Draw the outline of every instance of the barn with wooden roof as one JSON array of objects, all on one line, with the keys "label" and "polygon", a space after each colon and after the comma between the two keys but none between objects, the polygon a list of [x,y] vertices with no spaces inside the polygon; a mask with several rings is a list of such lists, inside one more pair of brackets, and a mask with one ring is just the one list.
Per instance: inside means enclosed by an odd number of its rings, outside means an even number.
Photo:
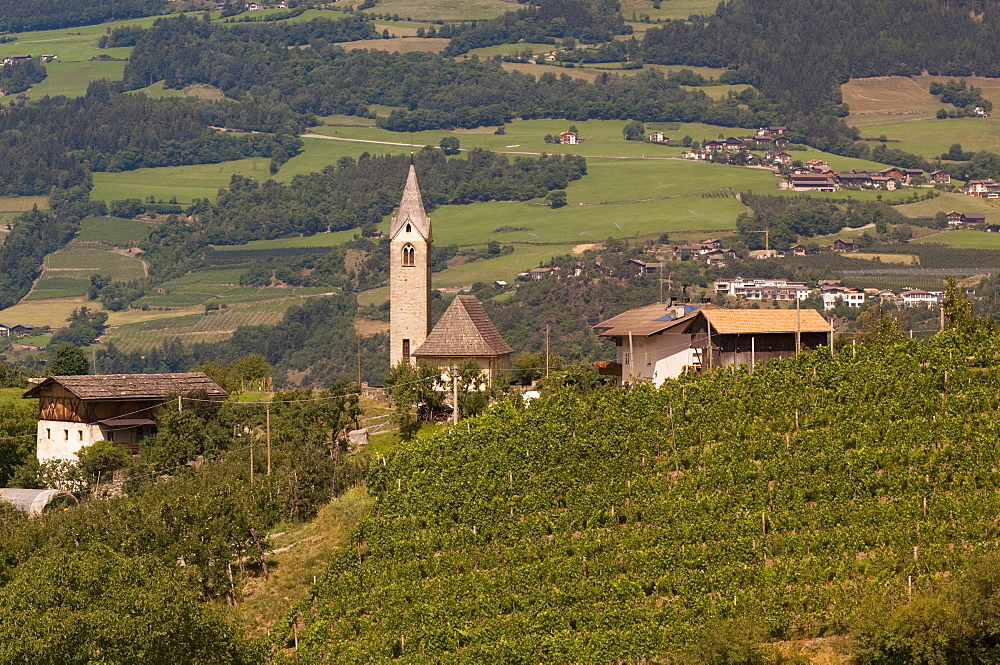
[{"label": "barn with wooden roof", "polygon": [[157,409],[172,395],[195,395],[208,399],[224,399],[228,394],[206,375],[200,372],[164,374],[88,375],[54,376],[45,378],[24,393],[23,398],[39,399],[39,416],[37,432],[37,456],[39,461],[56,460],[75,460],[80,449],[101,440],[107,440],[124,446],[133,452],[137,452],[139,441],[155,434]]},{"label": "barn with wooden roof", "polygon": [[815,348],[829,342],[830,324],[817,311],[809,309],[728,309],[710,305],[679,305],[659,303],[627,311],[593,327],[598,335],[614,341],[616,346],[616,363],[602,363],[602,373],[616,376],[619,384],[648,380],[657,386],[686,372],[707,370],[727,365],[743,365],[750,367],[766,364],[770,359],[790,357],[802,348]]},{"label": "barn with wooden roof", "polygon": [[418,362],[440,367],[457,366],[472,358],[482,369],[484,375],[491,383],[500,374],[509,371],[512,349],[503,338],[477,299],[470,295],[458,295],[414,354]]}]

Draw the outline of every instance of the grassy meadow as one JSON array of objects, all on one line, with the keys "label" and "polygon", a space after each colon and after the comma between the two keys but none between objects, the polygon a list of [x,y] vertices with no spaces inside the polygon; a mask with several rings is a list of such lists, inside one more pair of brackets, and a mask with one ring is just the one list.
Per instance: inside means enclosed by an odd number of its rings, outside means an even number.
[{"label": "grassy meadow", "polygon": [[[98,49],[98,42],[108,29],[125,25],[151,25],[157,17],[146,17],[95,25],[53,30],[17,33],[15,42],[0,45],[0,57],[26,53],[36,57],[43,54],[57,55],[57,60],[46,64],[47,78],[25,93],[32,98],[61,95],[78,96],[83,94],[90,82],[105,78],[113,80],[120,80],[130,48]],[[121,60],[108,62],[91,60],[95,55],[106,55]],[[0,101],[6,101],[9,97],[0,97]]]},{"label": "grassy meadow", "polygon": [[[937,120],[935,115],[940,108],[954,109],[929,92],[930,82],[945,82],[954,77],[934,76],[903,77],[895,76],[852,80],[841,86],[842,96],[851,109],[847,122],[860,128],[864,137],[875,138],[884,135],[890,139],[889,147],[902,149],[932,159],[947,151],[952,144],[960,142],[965,150],[981,150],[1000,151],[1000,117]],[[1000,106],[1000,80],[980,77],[964,77],[968,84],[982,89],[984,96]]]},{"label": "grassy meadow", "polygon": [[82,220],[80,232],[75,239],[80,243],[89,242],[96,242],[122,246],[131,246],[145,239],[153,228],[154,224],[131,219],[126,219],[114,217],[89,217]]},{"label": "grassy meadow", "polygon": [[208,198],[214,200],[220,187],[227,187],[234,172],[261,180],[266,180],[271,177],[268,168],[270,159],[260,157],[213,164],[139,169],[120,173],[93,173],[94,186],[90,197],[107,201],[134,198],[144,199],[152,194],[157,200],[169,200],[175,197],[179,203],[189,204],[196,198]]},{"label": "grassy meadow", "polygon": [[985,118],[931,119],[897,123],[868,125],[860,127],[863,136],[867,138],[876,138],[883,135],[890,139],[888,146],[921,155],[928,159],[934,159],[947,152],[953,144],[960,143],[965,151],[976,151],[985,150],[993,152],[1000,152],[1000,118]]},{"label": "grassy meadow", "polygon": [[41,210],[49,210],[49,202],[47,196],[19,196],[17,197],[6,197],[0,198],[0,211],[7,213],[17,213],[31,210],[36,206]]},{"label": "grassy meadow", "polygon": [[978,230],[948,230],[920,238],[917,242],[942,243],[952,247],[966,249],[1000,249],[1000,233],[990,233]]},{"label": "grassy meadow", "polygon": [[623,15],[628,19],[633,13],[649,15],[653,19],[685,19],[692,15],[698,15],[707,16],[715,13],[718,3],[711,0],[664,0],[658,10],[654,8],[651,0],[622,0],[621,7]]},{"label": "grassy meadow", "polygon": [[95,274],[109,275],[115,281],[129,281],[141,278],[145,273],[144,265],[139,259],[105,250],[82,246],[75,241],[66,247],[46,257],[42,273],[29,294],[25,297],[24,301],[81,297],[87,294],[91,276]]},{"label": "grassy meadow", "polygon": [[340,44],[344,49],[355,50],[361,49],[403,53],[418,52],[441,53],[448,45],[450,40],[442,38],[424,38],[398,36],[387,39],[374,39],[353,41]]},{"label": "grassy meadow", "polygon": [[505,12],[518,9],[520,5],[504,0],[380,0],[373,12],[380,14],[397,14],[403,19],[419,21],[442,20],[465,20],[493,18]]},{"label": "grassy meadow", "polygon": [[978,212],[986,214],[988,223],[996,223],[1000,218],[1000,201],[967,196],[959,193],[947,192],[942,192],[939,197],[921,202],[900,205],[895,209],[910,217],[933,216],[938,212],[945,212],[956,211],[962,213]]}]

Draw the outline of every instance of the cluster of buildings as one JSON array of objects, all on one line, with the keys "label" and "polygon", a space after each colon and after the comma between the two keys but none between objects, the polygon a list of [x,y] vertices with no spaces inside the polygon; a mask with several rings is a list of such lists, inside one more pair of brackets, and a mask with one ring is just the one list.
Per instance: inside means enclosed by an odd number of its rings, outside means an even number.
[{"label": "cluster of buildings", "polygon": [[967,181],[962,188],[962,192],[967,195],[979,198],[994,199],[1000,198],[1000,184],[992,179],[974,179]]},{"label": "cluster of buildings", "polygon": [[10,325],[0,323],[0,337],[20,337],[32,334],[34,328],[32,326],[24,324]]},{"label": "cluster of buildings", "polygon": [[[15,64],[15,63],[32,59],[31,54],[22,54],[18,55],[13,55],[5,57],[0,61],[0,67],[3,67]],[[39,55],[39,59],[43,64],[57,59],[57,56],[52,54]]]},{"label": "cluster of buildings", "polygon": [[919,187],[931,187],[937,184],[949,184],[951,180],[950,173],[941,169],[929,173],[919,169],[907,169],[892,167],[880,170],[854,170],[838,173],[832,170],[826,161],[816,159],[807,161],[801,168],[793,169],[779,187],[795,191],[816,191],[831,192],[846,187],[864,189],[894,190],[902,186]]},{"label": "cluster of buildings", "polygon": [[714,284],[716,294],[728,295],[739,299],[758,301],[801,301],[817,294],[821,297],[824,309],[829,310],[841,305],[852,307],[859,307],[868,302],[875,302],[892,304],[899,307],[938,306],[943,300],[943,292],[937,291],[930,292],[918,289],[904,289],[898,294],[892,291],[874,288],[852,288],[843,286],[839,280],[820,280],[814,288],[803,282],[793,282],[783,279],[757,279],[751,280],[737,279],[729,281],[719,281]]},{"label": "cluster of buildings", "polygon": [[[274,4],[268,4],[253,2],[244,3],[245,11],[256,11],[268,9],[287,9],[289,6],[289,0],[281,0],[281,2]],[[214,7],[214,11],[224,11],[227,7],[226,3],[219,3]]]}]

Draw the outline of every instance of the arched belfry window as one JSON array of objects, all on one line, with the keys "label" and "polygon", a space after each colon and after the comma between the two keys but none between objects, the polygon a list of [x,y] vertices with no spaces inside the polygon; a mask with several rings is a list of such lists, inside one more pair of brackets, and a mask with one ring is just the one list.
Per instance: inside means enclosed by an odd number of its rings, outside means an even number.
[{"label": "arched belfry window", "polygon": [[412,230],[412,228],[410,224],[408,223],[406,226],[406,233],[410,233]]},{"label": "arched belfry window", "polygon": [[415,248],[410,244],[406,244],[402,250],[402,266],[415,266]]}]

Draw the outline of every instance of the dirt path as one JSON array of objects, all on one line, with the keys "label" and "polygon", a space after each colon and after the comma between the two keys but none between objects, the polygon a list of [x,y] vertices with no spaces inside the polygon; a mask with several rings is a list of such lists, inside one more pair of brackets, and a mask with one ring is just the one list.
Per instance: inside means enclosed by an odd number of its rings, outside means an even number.
[{"label": "dirt path", "polygon": [[[342,137],[334,137],[318,134],[309,133],[300,135],[300,138],[310,138],[371,144],[400,146],[417,148],[418,146],[409,143],[358,139]],[[588,159],[644,160],[649,161],[696,161],[677,157],[624,156],[592,155],[582,155]],[[544,154],[553,154],[549,152],[519,151],[500,149],[496,149],[491,152],[506,154],[538,156]],[[766,167],[751,167],[746,168],[761,168],[772,171]]]}]

